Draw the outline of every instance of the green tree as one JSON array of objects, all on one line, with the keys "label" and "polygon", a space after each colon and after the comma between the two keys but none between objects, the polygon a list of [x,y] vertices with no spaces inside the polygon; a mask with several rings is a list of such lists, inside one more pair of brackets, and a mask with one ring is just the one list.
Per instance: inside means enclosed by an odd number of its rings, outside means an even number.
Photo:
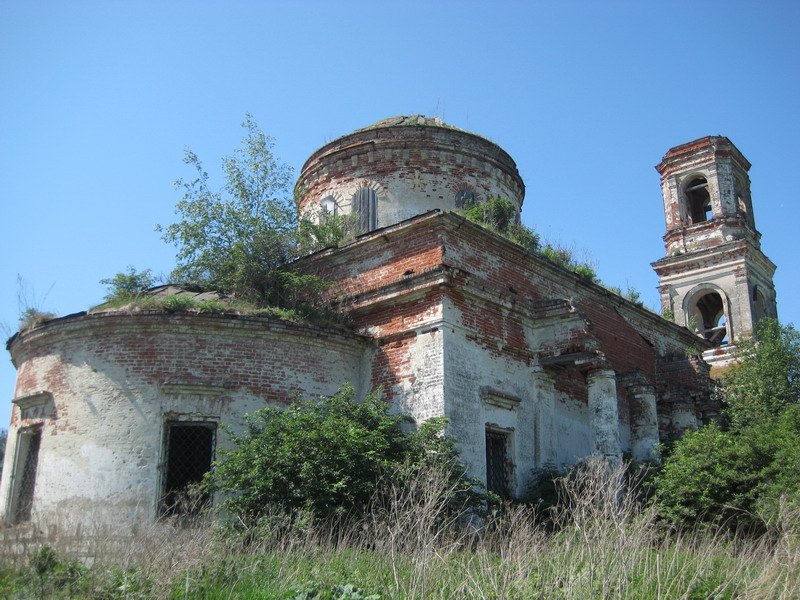
[{"label": "green tree", "polygon": [[343,230],[337,237],[335,224],[321,227],[308,224],[302,227],[290,188],[293,177],[292,169],[274,156],[274,140],[262,132],[249,113],[242,125],[245,131],[241,146],[222,160],[225,184],[220,192],[212,189],[209,176],[197,155],[188,149],[183,161],[194,170],[193,178],[176,180],[175,187],[183,189],[183,196],[176,206],[177,222],[165,227],[159,226],[163,239],[177,247],[177,266],[171,275],[176,282],[195,284],[265,306],[295,307],[299,302],[313,301],[325,285],[316,277],[289,273],[288,264],[304,252],[312,251],[323,244],[333,245],[341,239]]},{"label": "green tree", "polygon": [[662,515],[675,522],[692,523],[702,521],[749,527],[761,527],[777,518],[780,503],[786,500],[797,503],[800,486],[800,402],[800,336],[792,326],[782,327],[774,320],[761,320],[753,339],[739,345],[740,362],[724,377],[717,392],[723,406],[723,418],[721,424],[713,423],[687,435],[675,443],[655,481]]},{"label": "green tree", "polygon": [[126,271],[116,273],[113,277],[100,280],[100,283],[107,286],[108,292],[104,299],[107,301],[118,300],[130,300],[137,297],[155,284],[157,280],[149,268],[138,272],[133,266],[129,265]]},{"label": "green tree", "polygon": [[249,526],[273,506],[290,513],[300,509],[309,510],[320,517],[360,514],[368,507],[381,480],[401,475],[430,461],[447,465],[453,478],[464,481],[459,489],[466,495],[474,484],[464,477],[464,469],[458,465],[453,441],[442,435],[443,422],[439,421],[428,422],[414,432],[404,433],[404,416],[389,414],[387,405],[378,392],[372,392],[361,402],[355,402],[353,388],[345,385],[335,396],[312,400],[297,401],[284,409],[266,407],[246,417],[246,430],[240,435],[232,435],[233,448],[221,453],[209,478],[210,488],[224,495],[223,510]]}]

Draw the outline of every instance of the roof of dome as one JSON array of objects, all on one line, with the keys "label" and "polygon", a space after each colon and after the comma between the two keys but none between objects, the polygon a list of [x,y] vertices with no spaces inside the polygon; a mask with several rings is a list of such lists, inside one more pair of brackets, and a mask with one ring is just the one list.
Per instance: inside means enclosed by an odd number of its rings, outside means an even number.
[{"label": "roof of dome", "polygon": [[463,129],[444,123],[440,117],[428,117],[419,115],[403,115],[386,118],[366,127],[356,130],[354,133],[389,127],[418,126],[438,127],[468,133],[472,133]]}]

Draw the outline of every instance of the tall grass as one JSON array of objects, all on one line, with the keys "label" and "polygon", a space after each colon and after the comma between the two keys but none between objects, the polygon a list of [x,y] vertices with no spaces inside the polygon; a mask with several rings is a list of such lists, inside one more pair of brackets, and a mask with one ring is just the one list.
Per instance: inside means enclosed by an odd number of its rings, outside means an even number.
[{"label": "tall grass", "polygon": [[306,514],[287,515],[275,508],[255,528],[233,532],[210,522],[188,529],[164,522],[122,540],[112,535],[83,535],[94,542],[83,545],[80,560],[91,567],[83,570],[67,559],[76,550],[67,536],[50,540],[59,565],[47,564],[39,551],[26,556],[12,554],[14,530],[5,532],[6,557],[0,575],[0,598],[365,598],[372,594],[385,598],[638,598],[800,598],[800,515],[785,509],[766,535],[756,538],[705,529],[678,532],[661,524],[652,505],[641,500],[635,484],[622,468],[612,468],[602,461],[590,461],[557,483],[559,502],[548,510],[524,505],[503,506],[486,515],[452,505],[453,487],[446,474],[434,469],[418,474],[404,485],[383,489],[366,518],[321,522]]}]

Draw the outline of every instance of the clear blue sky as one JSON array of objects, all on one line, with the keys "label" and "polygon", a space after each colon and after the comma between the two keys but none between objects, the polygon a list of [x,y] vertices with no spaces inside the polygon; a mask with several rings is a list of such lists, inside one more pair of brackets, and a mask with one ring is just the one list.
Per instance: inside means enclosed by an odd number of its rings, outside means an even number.
[{"label": "clear blue sky", "polygon": [[[131,265],[169,273],[175,251],[160,240],[153,225],[171,223],[178,194],[172,180],[187,173],[182,162],[183,148],[192,147],[212,172],[241,139],[243,114],[250,112],[277,141],[277,153],[297,171],[307,156],[326,141],[391,115],[420,113],[434,115],[495,140],[515,158],[527,186],[523,220],[546,236],[586,250],[605,283],[639,289],[647,306],[657,307],[656,278],[648,263],[661,257],[664,227],[658,175],[653,167],[669,147],[709,134],[727,135],[753,163],[751,174],[755,216],[765,252],[776,263],[779,313],[783,321],[800,323],[800,296],[795,237],[800,219],[800,170],[796,164],[800,137],[800,2],[789,2],[309,2],[74,2],[0,1],[0,322],[17,329],[17,274],[25,278],[28,301],[64,316],[100,302],[105,289],[97,282]],[[0,426],[7,424],[15,373],[8,357],[0,360]]]}]

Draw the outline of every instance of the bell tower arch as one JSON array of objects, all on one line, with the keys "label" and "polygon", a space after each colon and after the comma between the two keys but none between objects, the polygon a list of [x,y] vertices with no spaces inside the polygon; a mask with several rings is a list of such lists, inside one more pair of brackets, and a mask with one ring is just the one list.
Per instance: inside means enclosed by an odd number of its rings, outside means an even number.
[{"label": "bell tower arch", "polygon": [[[773,278],[776,267],[761,250],[760,234],[756,229],[750,190],[749,162],[727,137],[708,136],[670,149],[656,167],[661,177],[666,229],[664,239],[666,256],[652,264],[658,276],[662,310],[673,317],[676,323],[686,326],[723,350],[732,348],[738,340],[751,334],[759,317],[777,317],[776,299]],[[718,349],[705,358],[729,359],[732,354]]]}]

